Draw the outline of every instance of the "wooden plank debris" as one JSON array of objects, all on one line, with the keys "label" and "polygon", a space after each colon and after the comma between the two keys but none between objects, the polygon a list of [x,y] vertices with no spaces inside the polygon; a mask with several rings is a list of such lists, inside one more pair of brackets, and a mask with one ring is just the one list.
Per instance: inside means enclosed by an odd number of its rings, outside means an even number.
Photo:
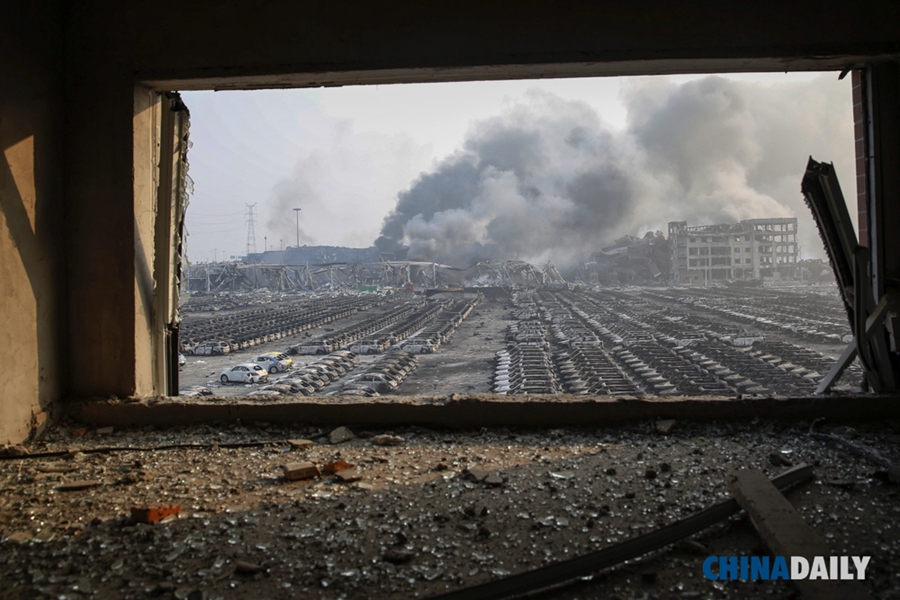
[{"label": "wooden plank debris", "polygon": [[35,467],[38,472],[45,473],[61,473],[63,474],[73,472],[79,469],[77,466],[65,465],[43,465]]},{"label": "wooden plank debris", "polygon": [[64,483],[58,487],[58,491],[78,491],[101,486],[103,481],[95,480],[79,480]]},{"label": "wooden plank debris", "polygon": [[292,450],[305,450],[313,447],[315,443],[310,440],[304,439],[290,439],[286,441],[291,446]]},{"label": "wooden plank debris", "polygon": [[[805,522],[791,504],[759,469],[749,469],[732,473],[727,477],[728,486],[733,496],[749,516],[754,526],[771,551],[777,556],[793,557],[802,556],[812,564],[814,557],[829,557],[832,553],[822,537]],[[793,581],[804,597],[813,600],[862,600],[872,598],[863,584],[854,580],[842,580],[798,579]]]}]

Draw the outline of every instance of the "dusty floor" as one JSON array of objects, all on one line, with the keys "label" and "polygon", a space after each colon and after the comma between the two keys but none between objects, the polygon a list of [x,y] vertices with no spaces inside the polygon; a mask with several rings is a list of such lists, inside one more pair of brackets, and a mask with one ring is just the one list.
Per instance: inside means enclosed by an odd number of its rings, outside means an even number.
[{"label": "dusty floor", "polygon": [[[330,444],[330,431],[261,423],[105,432],[63,424],[26,448],[32,457],[0,460],[0,598],[381,598],[426,597],[567,559],[628,539],[684,517],[727,497],[725,478],[730,470],[754,467],[773,477],[790,463],[815,463],[817,480],[787,495],[808,523],[828,541],[834,554],[872,555],[867,585],[875,598],[900,598],[899,488],[879,479],[877,466],[807,434],[809,423],[692,424],[680,421],[665,435],[653,423],[560,430],[435,431],[421,428],[366,432],[351,426],[357,437]],[[693,539],[697,544],[675,546],[573,585],[540,594],[541,598],[795,598],[795,589],[783,582],[711,582],[702,577],[701,564],[706,555],[761,554],[765,547],[747,520],[733,519]],[[898,423],[827,428],[900,463]],[[360,479],[346,483],[334,474],[292,483],[284,480],[280,465],[304,459],[321,467],[337,459],[353,464]],[[150,525],[133,523],[129,509],[146,503],[182,506],[179,517]],[[371,434],[398,434],[397,446],[378,446]],[[286,439],[312,439],[310,449],[292,449]],[[63,484],[84,480],[96,486],[66,492]],[[170,444],[207,444],[203,447],[161,449]],[[62,452],[61,456],[35,457],[45,452]]]},{"label": "dusty floor", "polygon": [[511,317],[508,302],[485,300],[479,304],[459,327],[449,342],[443,343],[436,353],[418,355],[419,366],[403,383],[395,393],[405,395],[436,395],[456,393],[490,393],[494,368],[495,352],[505,346],[506,329],[515,319]]}]

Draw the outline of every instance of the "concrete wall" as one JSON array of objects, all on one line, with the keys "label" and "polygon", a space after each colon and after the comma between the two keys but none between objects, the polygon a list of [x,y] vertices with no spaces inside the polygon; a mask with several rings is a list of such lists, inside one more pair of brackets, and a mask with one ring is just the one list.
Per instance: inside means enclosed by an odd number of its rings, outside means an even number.
[{"label": "concrete wall", "polygon": [[[855,54],[897,52],[900,20],[895,0],[866,0],[854,3],[764,0],[747,2],[645,0],[639,3],[574,0],[515,0],[432,2],[386,0],[379,2],[338,2],[271,0],[263,2],[198,0],[190,2],[129,3],[126,10],[118,0],[83,1],[69,16],[73,31],[78,33],[78,50],[94,60],[114,61],[145,78],[160,80],[218,78],[224,88],[251,84],[254,77],[303,73],[295,80],[343,81],[342,72],[374,81],[406,78],[509,77],[525,71],[535,76],[561,70],[571,72],[645,73],[674,68],[697,70],[759,68],[766,58],[771,69],[797,69],[810,59]],[[235,77],[249,78],[243,82],[226,81]],[[421,69],[416,73],[400,73],[404,70]]]},{"label": "concrete wall", "polygon": [[5,374],[0,380],[0,444],[22,442],[33,428],[40,428],[67,385],[66,374],[64,299],[64,203],[62,179],[63,163],[63,81],[62,12],[57,2],[43,1],[17,4],[14,10],[4,9],[0,25],[0,364]]},{"label": "concrete wall", "polygon": [[900,15],[894,0],[878,0],[822,5],[821,1],[730,3],[709,0],[687,3],[651,0],[639,4],[616,2],[496,0],[436,3],[389,0],[377,3],[280,0],[123,3],[118,0],[85,0],[74,4],[40,0],[6,10],[0,23],[0,121],[2,213],[0,217],[0,320],[0,364],[18,371],[2,383],[0,441],[24,437],[34,412],[63,395],[82,397],[154,393],[149,297],[152,293],[154,150],[152,99],[135,87],[140,81],[166,89],[227,88],[606,74],[841,68],[861,58],[900,52]]},{"label": "concrete wall", "polygon": [[133,160],[140,151],[132,136],[137,130],[134,84],[142,81],[168,89],[260,87],[394,81],[473,79],[682,71],[793,69],[839,67],[859,56],[900,51],[900,16],[891,0],[871,0],[853,5],[837,4],[825,11],[819,2],[725,4],[718,2],[676,3],[659,0],[633,5],[617,2],[524,2],[513,0],[428,3],[398,0],[375,3],[297,2],[293,0],[258,2],[163,2],[126,4],[113,0],[93,0],[75,4],[66,13],[66,46],[69,101],[67,194],[71,216],[68,233],[70,348],[73,362],[71,392],[77,396],[148,394],[156,392],[145,370],[153,355],[146,326],[146,280],[134,253],[153,238],[152,220],[145,217],[146,199],[138,198]]}]

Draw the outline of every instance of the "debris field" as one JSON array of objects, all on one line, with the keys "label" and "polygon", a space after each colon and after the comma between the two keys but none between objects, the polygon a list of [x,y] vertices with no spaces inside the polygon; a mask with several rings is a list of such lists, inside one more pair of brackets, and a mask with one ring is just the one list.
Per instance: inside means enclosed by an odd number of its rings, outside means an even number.
[{"label": "debris field", "polygon": [[[816,480],[785,494],[808,525],[824,538],[834,554],[872,556],[865,585],[876,598],[900,598],[899,489],[883,465],[900,461],[896,423],[818,426],[812,435],[809,423],[756,422],[699,424],[679,420],[554,430],[494,429],[444,431],[413,427],[366,431],[351,425],[331,430],[263,423],[210,425],[164,429],[90,429],[64,422],[27,446],[7,448],[0,464],[0,578],[3,598],[423,598],[498,579],[601,549],[682,519],[730,496],[725,479],[734,470],[756,468],[771,477],[800,462],[814,465]],[[735,516],[689,539],[568,585],[543,592],[545,598],[796,598],[790,581],[709,581],[702,576],[702,561],[708,556],[766,554],[765,545],[747,520]],[[866,457],[848,452],[848,446],[868,449]]]}]

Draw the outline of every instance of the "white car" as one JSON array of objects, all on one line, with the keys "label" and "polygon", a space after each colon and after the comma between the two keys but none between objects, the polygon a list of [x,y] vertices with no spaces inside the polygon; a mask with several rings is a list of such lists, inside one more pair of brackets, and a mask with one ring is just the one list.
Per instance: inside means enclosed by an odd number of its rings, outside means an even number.
[{"label": "white car", "polygon": [[268,377],[268,373],[264,368],[257,364],[253,363],[242,363],[222,372],[220,376],[220,380],[224,385],[230,382],[243,383],[257,383],[267,381]]},{"label": "white car", "polygon": [[287,362],[269,354],[265,354],[257,357],[255,363],[263,367],[270,373],[275,373],[282,372],[288,369],[289,366]]}]

